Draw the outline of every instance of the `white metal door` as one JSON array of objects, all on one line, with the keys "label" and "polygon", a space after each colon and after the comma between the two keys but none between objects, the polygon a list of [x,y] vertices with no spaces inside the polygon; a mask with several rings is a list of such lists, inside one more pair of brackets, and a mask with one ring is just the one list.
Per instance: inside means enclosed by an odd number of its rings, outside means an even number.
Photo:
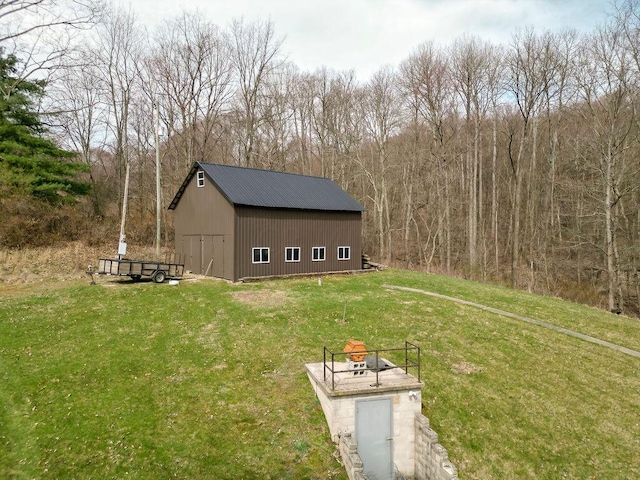
[{"label": "white metal door", "polygon": [[356,401],[356,431],[357,451],[363,463],[364,472],[368,480],[391,480],[393,476],[392,435],[393,430],[392,421],[392,398],[379,398],[375,399]]}]

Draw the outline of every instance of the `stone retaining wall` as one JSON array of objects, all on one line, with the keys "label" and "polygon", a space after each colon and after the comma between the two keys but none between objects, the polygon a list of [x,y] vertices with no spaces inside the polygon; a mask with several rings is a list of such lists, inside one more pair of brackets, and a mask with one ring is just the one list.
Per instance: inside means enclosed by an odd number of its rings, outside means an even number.
[{"label": "stone retaining wall", "polygon": [[339,443],[339,447],[345,469],[350,480],[366,480],[363,469],[363,465],[360,457],[357,452],[357,444],[350,433],[347,433],[340,436]]},{"label": "stone retaining wall", "polygon": [[[438,441],[438,434],[430,426],[429,418],[421,414],[416,414],[415,419],[415,471],[413,477],[406,477],[416,480],[459,480],[456,469],[448,459],[448,452]],[[366,480],[361,459],[357,452],[357,445],[350,432],[339,436],[339,448],[346,471],[350,480]],[[404,478],[396,471],[396,478]]]},{"label": "stone retaining wall", "polygon": [[447,450],[438,442],[438,434],[430,428],[429,419],[421,414],[417,414],[415,420],[415,480],[458,480],[457,471],[455,467],[449,462]]}]

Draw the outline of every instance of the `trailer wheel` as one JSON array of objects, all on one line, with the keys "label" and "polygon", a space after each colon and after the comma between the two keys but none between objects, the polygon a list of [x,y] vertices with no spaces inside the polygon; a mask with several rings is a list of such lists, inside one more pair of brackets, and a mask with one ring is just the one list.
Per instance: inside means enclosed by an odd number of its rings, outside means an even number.
[{"label": "trailer wheel", "polygon": [[166,278],[166,274],[164,271],[158,270],[153,274],[152,278],[155,283],[162,283],[164,282]]}]

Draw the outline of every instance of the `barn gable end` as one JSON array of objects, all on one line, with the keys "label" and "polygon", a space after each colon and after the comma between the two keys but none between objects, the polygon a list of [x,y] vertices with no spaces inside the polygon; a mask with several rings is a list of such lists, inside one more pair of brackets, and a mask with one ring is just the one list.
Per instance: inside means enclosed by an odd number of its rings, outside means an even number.
[{"label": "barn gable end", "polygon": [[223,278],[232,279],[236,276],[234,270],[234,236],[235,216],[234,207],[216,187],[214,183],[205,177],[203,186],[198,187],[197,169],[195,165],[186,180],[179,201],[174,201],[169,208],[174,210],[175,240],[175,252],[185,257],[185,268],[195,273]]}]

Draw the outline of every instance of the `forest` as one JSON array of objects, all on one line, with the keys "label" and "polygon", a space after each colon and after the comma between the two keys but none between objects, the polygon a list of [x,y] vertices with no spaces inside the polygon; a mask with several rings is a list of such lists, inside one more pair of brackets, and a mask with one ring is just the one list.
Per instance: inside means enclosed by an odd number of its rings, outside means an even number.
[{"label": "forest", "polygon": [[364,253],[386,265],[457,276],[570,299],[632,316],[640,313],[640,7],[636,0],[614,4],[605,23],[589,32],[514,29],[508,44],[494,44],[470,34],[444,45],[429,39],[397,65],[383,67],[363,82],[353,71],[302,71],[284,56],[284,41],[271,22],[238,19],[223,27],[196,13],[185,12],[151,30],[144,29],[131,11],[98,1],[2,0],[0,7],[0,248],[14,249],[60,244],[70,241],[117,244],[126,172],[130,177],[127,217],[127,241],[150,245],[157,241],[156,170],[161,174],[160,244],[172,248],[172,213],[166,209],[195,160],[329,177],[366,207],[363,222]]}]

